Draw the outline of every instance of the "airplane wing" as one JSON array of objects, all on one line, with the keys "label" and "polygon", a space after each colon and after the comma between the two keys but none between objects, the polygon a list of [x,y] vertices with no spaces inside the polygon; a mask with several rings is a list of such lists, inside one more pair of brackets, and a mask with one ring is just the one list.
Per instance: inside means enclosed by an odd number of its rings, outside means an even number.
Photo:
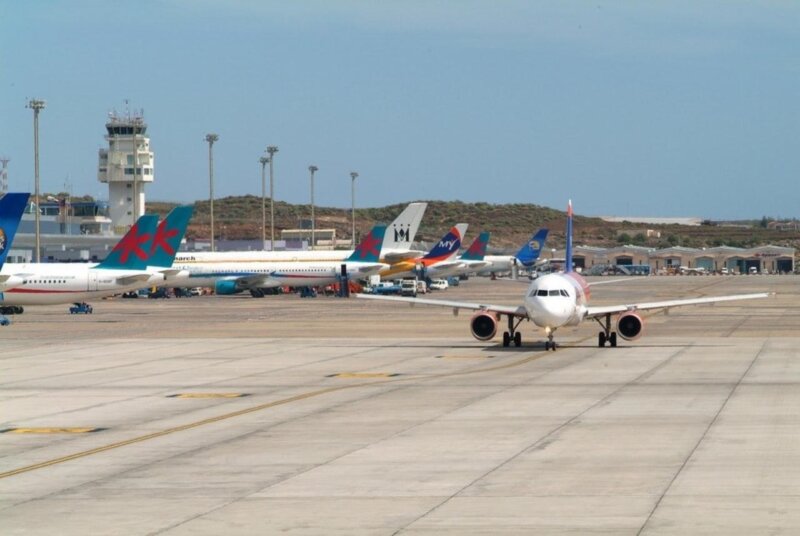
[{"label": "airplane wing", "polygon": [[770,297],[771,293],[755,293],[753,294],[746,294],[674,300],[634,304],[591,307],[587,308],[586,318],[591,318],[630,311],[661,309],[666,309],[683,306],[715,303],[728,301],[754,299]]},{"label": "airplane wing", "polygon": [[460,309],[494,312],[511,316],[527,318],[528,314],[524,307],[520,306],[497,305],[466,302],[461,302],[446,300],[440,300],[406,297],[385,296],[364,294],[355,294],[356,298],[408,303],[412,306],[416,304],[427,305],[451,308],[456,312]]},{"label": "airplane wing", "polygon": [[140,274],[132,275],[116,278],[115,282],[117,285],[124,286],[134,285],[140,283],[144,283],[150,280],[151,274],[145,273]]},{"label": "airplane wing", "polygon": [[394,264],[404,260],[415,259],[422,256],[427,252],[416,250],[407,250],[409,251],[396,252],[389,252],[382,256],[384,260],[390,264]]}]

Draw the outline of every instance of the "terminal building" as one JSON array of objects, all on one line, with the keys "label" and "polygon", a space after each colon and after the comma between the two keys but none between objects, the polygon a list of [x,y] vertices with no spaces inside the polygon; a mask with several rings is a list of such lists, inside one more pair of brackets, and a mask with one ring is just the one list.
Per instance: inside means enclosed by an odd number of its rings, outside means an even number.
[{"label": "terminal building", "polygon": [[[638,246],[628,245],[612,248],[602,248],[587,246],[575,246],[573,254],[574,266],[588,273],[592,268],[613,265],[626,267],[637,266],[648,266],[651,273],[672,273],[679,271],[681,267],[691,269],[701,269],[708,272],[751,273],[793,273],[795,268],[795,248],[769,245],[752,248],[738,248],[725,246],[702,249],[677,246],[663,249],[655,249]],[[553,250],[552,257],[563,259],[565,255],[564,250]]]}]

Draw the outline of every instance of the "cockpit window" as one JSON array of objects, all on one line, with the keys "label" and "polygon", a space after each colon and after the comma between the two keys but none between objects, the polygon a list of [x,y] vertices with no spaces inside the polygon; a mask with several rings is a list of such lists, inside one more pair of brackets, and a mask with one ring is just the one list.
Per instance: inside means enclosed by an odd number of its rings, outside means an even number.
[{"label": "cockpit window", "polygon": [[555,289],[557,290],[550,290],[549,293],[550,296],[558,296],[560,295],[559,290]]},{"label": "cockpit window", "polygon": [[569,297],[569,295],[567,291],[563,289],[561,289],[560,292],[561,296],[565,297]]},{"label": "cockpit window", "polygon": [[548,295],[548,291],[547,290],[539,289],[537,293],[537,296],[546,296]]}]

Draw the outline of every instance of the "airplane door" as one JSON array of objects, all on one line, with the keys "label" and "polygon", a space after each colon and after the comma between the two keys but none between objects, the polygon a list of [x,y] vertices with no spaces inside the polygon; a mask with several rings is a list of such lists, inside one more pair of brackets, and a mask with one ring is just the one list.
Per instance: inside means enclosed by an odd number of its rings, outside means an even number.
[{"label": "airplane door", "polygon": [[88,270],[88,283],[87,290],[91,292],[92,291],[98,291],[98,273],[94,270]]}]

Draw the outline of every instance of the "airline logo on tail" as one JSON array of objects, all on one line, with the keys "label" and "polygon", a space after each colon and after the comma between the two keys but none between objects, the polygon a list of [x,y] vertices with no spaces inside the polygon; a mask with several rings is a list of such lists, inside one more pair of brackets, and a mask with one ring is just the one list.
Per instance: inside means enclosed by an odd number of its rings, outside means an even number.
[{"label": "airline logo on tail", "polygon": [[11,246],[29,197],[29,193],[6,193],[0,200],[0,266],[2,266],[6,258]]},{"label": "airline logo on tail", "polygon": [[376,225],[370,232],[358,245],[354,251],[347,260],[351,261],[370,262],[378,262],[379,260],[387,225]]},{"label": "airline logo on tail", "polygon": [[476,238],[465,253],[461,257],[462,260],[483,260],[485,256],[490,236],[490,232],[484,231]]},{"label": "airline logo on tail", "polygon": [[171,211],[158,225],[151,243],[150,242],[148,265],[158,267],[171,267],[173,263],[181,242],[186,232],[189,220],[191,219],[193,211],[193,206],[178,206]]},{"label": "airline logo on tail", "polygon": [[515,256],[519,262],[526,266],[531,266],[538,259],[543,248],[549,231],[548,229],[542,228],[537,231],[531,238],[529,242],[519,250]]},{"label": "airline logo on tail", "polygon": [[447,258],[456,253],[460,247],[463,234],[466,230],[467,224],[458,224],[451,229],[423,259],[428,260],[442,260]]},{"label": "airline logo on tail", "polygon": [[155,234],[158,219],[157,215],[145,215],[140,217],[122,239],[118,242],[104,261],[97,266],[97,268],[112,269],[144,270],[147,266],[147,262],[150,256],[149,251],[150,243]]}]

